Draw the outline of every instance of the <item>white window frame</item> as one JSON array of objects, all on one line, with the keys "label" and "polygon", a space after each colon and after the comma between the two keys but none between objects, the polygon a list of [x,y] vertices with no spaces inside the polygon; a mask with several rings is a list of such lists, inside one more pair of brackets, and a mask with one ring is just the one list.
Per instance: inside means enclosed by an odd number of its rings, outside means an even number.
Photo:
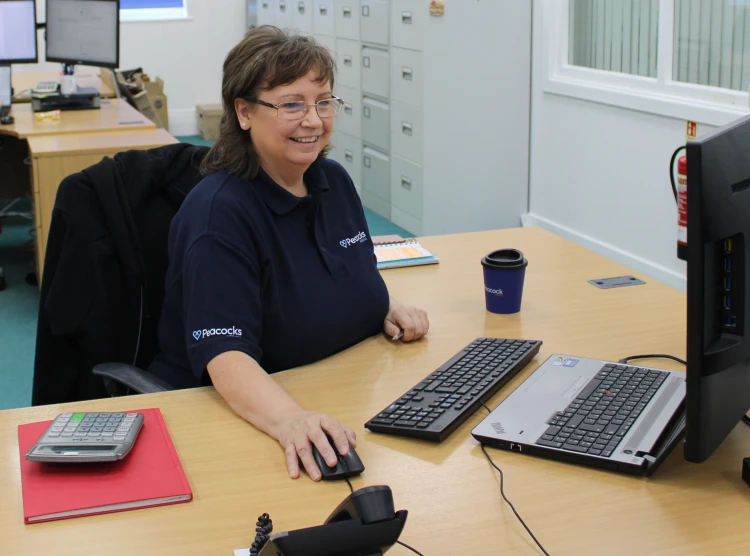
[{"label": "white window frame", "polygon": [[724,125],[748,113],[749,94],[744,92],[715,87],[678,82],[673,80],[674,0],[659,0],[657,78],[652,78],[569,65],[569,12],[570,0],[542,0],[543,49],[545,62],[543,90],[548,93],[556,94],[654,114],[719,126]]},{"label": "white window frame", "polygon": [[124,23],[131,22],[156,21],[181,20],[186,20],[190,19],[188,12],[188,0],[183,0],[183,8],[154,8],[132,9],[120,9],[120,21]]}]

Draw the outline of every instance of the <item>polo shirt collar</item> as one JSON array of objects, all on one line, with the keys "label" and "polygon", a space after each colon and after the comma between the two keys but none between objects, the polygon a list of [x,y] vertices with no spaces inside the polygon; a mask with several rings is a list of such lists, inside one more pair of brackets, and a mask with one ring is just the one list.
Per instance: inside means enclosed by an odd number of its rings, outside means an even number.
[{"label": "polo shirt collar", "polygon": [[256,180],[259,186],[258,189],[267,206],[274,212],[279,215],[283,215],[289,212],[295,208],[302,202],[307,202],[311,196],[329,191],[330,187],[319,161],[315,161],[304,174],[304,178],[307,185],[310,195],[303,197],[297,197],[281,186],[276,183],[267,173],[263,168],[259,168],[258,174]]}]

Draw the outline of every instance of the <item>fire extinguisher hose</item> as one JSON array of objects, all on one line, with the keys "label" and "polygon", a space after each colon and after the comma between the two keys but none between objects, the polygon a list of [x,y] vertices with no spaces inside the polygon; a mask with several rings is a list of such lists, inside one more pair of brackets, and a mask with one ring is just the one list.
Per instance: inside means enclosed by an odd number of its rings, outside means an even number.
[{"label": "fire extinguisher hose", "polygon": [[678,193],[674,177],[674,163],[678,156],[681,151],[687,149],[684,145],[677,148],[672,155],[669,168],[670,180],[671,185],[675,199],[675,202],[678,202]]}]

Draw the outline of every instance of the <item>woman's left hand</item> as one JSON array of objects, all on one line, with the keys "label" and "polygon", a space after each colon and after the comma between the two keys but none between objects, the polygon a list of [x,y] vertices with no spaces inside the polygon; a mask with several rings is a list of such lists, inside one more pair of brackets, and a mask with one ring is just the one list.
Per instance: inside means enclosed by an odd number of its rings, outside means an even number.
[{"label": "woman's left hand", "polygon": [[425,311],[414,307],[405,306],[391,298],[390,308],[383,325],[384,332],[389,336],[395,339],[403,332],[402,341],[411,341],[416,340],[426,335],[429,329],[429,320]]}]

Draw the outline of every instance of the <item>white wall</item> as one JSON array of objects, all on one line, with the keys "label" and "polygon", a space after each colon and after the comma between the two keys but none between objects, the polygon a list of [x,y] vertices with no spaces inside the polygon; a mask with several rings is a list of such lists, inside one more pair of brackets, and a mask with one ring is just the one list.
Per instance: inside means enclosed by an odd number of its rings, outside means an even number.
[{"label": "white wall", "polygon": [[[537,224],[595,250],[652,277],[684,291],[686,265],[676,257],[677,212],[668,177],[669,161],[673,150],[685,142],[686,121],[543,92],[542,85],[548,52],[542,27],[539,3],[534,4],[530,197],[529,223]],[[699,123],[699,134],[713,128]]]},{"label": "white wall", "polygon": [[[127,69],[142,67],[148,75],[161,77],[165,82],[165,93],[168,97],[170,130],[173,135],[197,134],[195,110],[197,104],[221,102],[221,88],[222,66],[226,54],[244,36],[246,21],[246,0],[188,0],[189,20],[141,22],[121,22],[120,40],[120,68]],[[14,71],[33,71],[42,69],[59,70],[59,64],[43,63],[36,65],[14,65]],[[44,0],[37,0],[38,21],[44,21]],[[44,60],[44,42],[39,40],[40,60]],[[97,72],[88,68],[79,68],[81,72]]]}]

